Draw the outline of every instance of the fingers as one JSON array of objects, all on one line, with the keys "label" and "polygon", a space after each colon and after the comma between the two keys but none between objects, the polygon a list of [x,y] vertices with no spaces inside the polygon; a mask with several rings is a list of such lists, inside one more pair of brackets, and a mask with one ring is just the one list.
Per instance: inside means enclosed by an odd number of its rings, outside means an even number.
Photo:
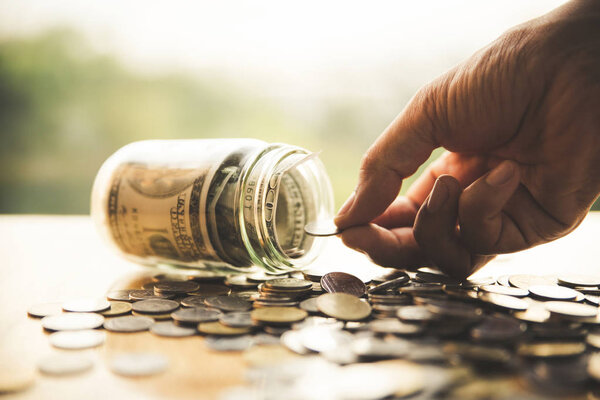
[{"label": "fingers", "polygon": [[393,203],[389,206],[383,214],[373,220],[372,223],[389,229],[400,227],[412,227],[418,210],[419,205],[416,204],[407,197],[402,196],[396,198]]},{"label": "fingers", "polygon": [[457,180],[447,175],[439,177],[436,181],[428,199],[424,202],[417,215],[414,230],[414,236],[422,251],[430,257],[431,261],[443,271],[452,276],[464,277],[471,265],[470,253],[459,244],[456,233],[456,227],[458,200],[461,190]]},{"label": "fingers", "polygon": [[436,180],[433,190],[420,209],[415,222],[414,235],[424,257],[432,261],[439,269],[456,278],[463,279],[467,277],[478,268],[494,257],[474,255],[464,246],[459,237],[457,227],[458,203],[462,192],[459,182],[451,176],[443,175]]},{"label": "fingers", "polygon": [[529,247],[525,238],[516,223],[504,209],[519,185],[520,177],[518,166],[514,162],[506,160],[501,163],[484,176],[465,189],[461,197],[458,209],[462,240],[472,251],[482,254],[493,254],[509,252]]},{"label": "fingers", "polygon": [[437,91],[434,87],[420,92],[411,101],[405,109],[374,143],[363,158],[360,169],[358,186],[354,194],[340,211],[335,220],[336,225],[342,228],[368,223],[383,213],[397,196],[403,179],[413,174],[422,163],[426,161],[433,149],[437,146],[433,139],[433,131],[437,125],[436,112],[441,103],[436,104]]},{"label": "fingers", "polygon": [[424,266],[425,260],[417,244],[413,235],[412,227],[405,227],[389,230],[377,225],[371,224],[349,228],[342,232],[341,237],[345,245],[349,247],[369,255],[373,262],[383,266],[408,268]]},{"label": "fingers", "polygon": [[427,168],[409,188],[406,195],[414,202],[420,205],[429,195],[434,184],[439,176],[444,175],[449,175],[457,179],[463,189],[488,171],[489,157],[473,156],[457,153],[445,152]]}]

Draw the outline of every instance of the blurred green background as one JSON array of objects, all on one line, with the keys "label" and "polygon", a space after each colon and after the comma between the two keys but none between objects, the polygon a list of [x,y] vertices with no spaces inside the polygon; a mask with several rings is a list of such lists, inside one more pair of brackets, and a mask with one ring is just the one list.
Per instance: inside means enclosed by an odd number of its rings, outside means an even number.
[{"label": "blurred green background", "polygon": [[[118,148],[132,141],[147,139],[237,137],[254,137],[270,142],[283,142],[298,145],[314,151],[323,150],[322,157],[334,186],[336,205],[340,206],[356,184],[359,161],[363,153],[395,115],[388,112],[378,112],[355,100],[340,98],[330,102],[318,117],[310,120],[294,117],[273,101],[254,97],[224,80],[209,76],[203,79],[180,73],[146,75],[132,72],[123,67],[114,57],[94,54],[86,43],[76,32],[69,30],[54,30],[35,37],[6,40],[0,43],[0,153],[0,213],[88,213],[90,192],[94,177],[103,161]],[[393,109],[400,110],[416,88],[399,89]]]},{"label": "blurred green background", "polygon": [[[499,10],[492,3],[467,0],[452,3],[430,0],[418,4],[389,1],[370,7],[341,2],[324,5],[316,1],[301,9],[275,2],[255,6],[232,0],[219,5],[208,2],[147,7],[145,2],[92,2],[84,4],[71,0],[56,3],[33,0],[14,2],[0,1],[0,213],[48,213],[75,214],[88,213],[90,191],[97,170],[108,156],[128,142],[146,139],[252,137],[271,142],[283,142],[319,151],[333,184],[337,208],[355,187],[360,157],[420,86],[461,60],[511,26],[553,8],[562,0],[522,2],[511,0],[516,7]],[[336,19],[342,6],[348,15]]]}]

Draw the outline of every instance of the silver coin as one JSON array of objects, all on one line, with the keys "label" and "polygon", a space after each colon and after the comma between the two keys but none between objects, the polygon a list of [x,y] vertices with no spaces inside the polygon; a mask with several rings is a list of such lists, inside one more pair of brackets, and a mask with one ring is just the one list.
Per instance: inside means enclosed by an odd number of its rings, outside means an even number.
[{"label": "silver coin", "polygon": [[148,300],[137,301],[132,304],[133,311],[140,313],[153,314],[160,314],[173,312],[175,310],[179,307],[179,303],[173,300],[159,299],[146,299]]},{"label": "silver coin", "polygon": [[565,301],[549,301],[544,303],[545,308],[552,314],[571,318],[584,318],[595,317],[598,313],[598,308],[590,305],[583,304]]},{"label": "silver coin", "polygon": [[313,282],[308,280],[293,278],[277,278],[266,281],[263,285],[265,289],[269,289],[287,291],[293,291],[297,290],[301,291],[308,290],[312,290]]},{"label": "silver coin", "polygon": [[154,324],[154,320],[151,318],[143,316],[124,316],[122,317],[117,317],[109,319],[104,322],[104,328],[110,331],[117,332],[138,332],[147,330]]},{"label": "silver coin", "polygon": [[244,300],[249,301],[253,301],[257,299],[260,295],[261,294],[257,291],[243,291],[239,292],[235,292],[235,296]]},{"label": "silver coin", "polygon": [[519,274],[515,275],[510,275],[509,280],[510,285],[523,289],[529,290],[529,286],[546,285],[556,285],[557,283],[556,278],[548,276],[540,276],[524,274]]},{"label": "silver coin", "polygon": [[317,305],[317,297],[313,297],[305,300],[299,303],[299,307],[310,313],[319,313],[319,311]]},{"label": "silver coin", "polygon": [[178,324],[199,324],[197,323],[216,321],[221,317],[223,313],[220,310],[198,307],[194,307],[190,308],[184,308],[172,313],[171,316]]},{"label": "silver coin", "polygon": [[529,303],[521,299],[512,296],[508,296],[503,294],[491,293],[482,293],[478,298],[483,301],[505,309],[519,311],[525,311],[529,307]]},{"label": "silver coin", "polygon": [[74,299],[62,303],[63,310],[71,312],[82,312],[89,313],[98,312],[106,310],[110,308],[110,304],[107,300],[103,299]]},{"label": "silver coin", "polygon": [[223,311],[246,311],[252,309],[252,303],[245,300],[232,295],[233,296],[218,296],[210,297],[206,298],[204,302],[207,306],[219,309]]},{"label": "silver coin", "polygon": [[175,298],[173,294],[161,294],[159,295],[155,294],[153,290],[132,290],[129,294],[129,299],[135,301],[151,299],[171,299]]},{"label": "silver coin", "polygon": [[115,356],[110,360],[109,364],[111,371],[119,375],[131,377],[146,376],[158,374],[166,370],[168,366],[168,361],[166,357],[160,354],[152,353],[123,353]]},{"label": "silver coin", "polygon": [[49,341],[52,346],[63,349],[83,349],[96,347],[102,345],[105,340],[105,332],[98,330],[88,329],[90,330],[66,331],[61,331],[53,333],[49,336]]},{"label": "silver coin", "polygon": [[498,285],[484,285],[480,287],[479,286],[479,290],[486,292],[517,297],[526,297],[529,293],[528,289],[523,289],[515,287],[511,287]]},{"label": "silver coin", "polygon": [[558,283],[568,286],[596,287],[600,286],[600,276],[589,275],[579,274],[562,274],[558,276]]},{"label": "silver coin", "polygon": [[184,294],[189,292],[193,292],[199,289],[201,287],[198,283],[191,281],[162,281],[155,284],[153,289],[155,294],[159,295],[170,294]]},{"label": "silver coin", "polygon": [[337,235],[341,233],[341,231],[335,224],[331,218],[327,220],[319,220],[311,222],[305,225],[304,230],[308,235],[315,236],[321,236],[319,237]]},{"label": "silver coin", "polygon": [[241,335],[243,336],[232,337],[210,336],[206,336],[204,342],[206,346],[213,350],[220,351],[242,351],[247,349],[252,346],[253,342],[252,336],[248,335]]},{"label": "silver coin", "polygon": [[181,300],[181,306],[191,308],[196,307],[205,308],[207,307],[204,302],[205,297],[204,296],[192,295],[194,296],[189,296]]},{"label": "silver coin", "polygon": [[79,354],[59,353],[46,357],[39,361],[38,368],[43,374],[52,375],[69,375],[81,373],[92,368],[93,362],[86,356]]},{"label": "silver coin", "polygon": [[223,314],[219,317],[219,321],[224,325],[236,328],[244,328],[253,326],[253,322],[251,318],[251,312],[233,312],[231,313]]},{"label": "silver coin", "polygon": [[130,293],[134,290],[130,289],[125,289],[121,290],[113,290],[108,292],[106,296],[107,300],[120,301],[130,301]]},{"label": "silver coin", "polygon": [[53,315],[45,317],[40,322],[45,329],[54,331],[71,330],[75,330],[94,329],[100,327],[104,322],[104,317],[100,315],[92,313],[63,313],[65,314]]},{"label": "silver coin", "polygon": [[572,300],[577,298],[581,293],[569,288],[560,286],[544,285],[534,285],[529,287],[530,293],[535,296],[543,299],[560,300]]},{"label": "silver coin", "polygon": [[27,313],[31,316],[40,318],[52,315],[57,315],[62,313],[63,311],[62,307],[62,303],[43,303],[39,304],[34,304],[28,308]]},{"label": "silver coin", "polygon": [[166,321],[164,322],[157,322],[153,324],[150,328],[150,332],[158,336],[169,337],[184,337],[191,336],[195,335],[197,331],[196,328],[184,327],[176,325],[171,321]]}]

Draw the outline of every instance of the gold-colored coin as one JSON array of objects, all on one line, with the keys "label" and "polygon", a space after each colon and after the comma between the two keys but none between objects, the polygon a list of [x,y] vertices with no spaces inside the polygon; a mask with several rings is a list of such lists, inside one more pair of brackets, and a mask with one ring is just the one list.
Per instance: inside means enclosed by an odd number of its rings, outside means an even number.
[{"label": "gold-colored coin", "polygon": [[307,311],[294,307],[280,307],[276,306],[274,307],[267,307],[255,309],[251,312],[251,319],[257,322],[269,324],[288,324],[304,320],[308,315]]},{"label": "gold-colored coin", "polygon": [[529,357],[545,358],[573,356],[581,354],[585,351],[586,347],[584,343],[576,342],[544,342],[540,343],[530,343],[523,344],[518,347],[517,352],[520,356]]},{"label": "gold-colored coin", "polygon": [[328,293],[322,295],[317,298],[317,306],[320,311],[328,316],[347,321],[356,321],[364,319],[370,315],[372,310],[369,304],[352,295],[344,293]]},{"label": "gold-colored coin", "polygon": [[228,336],[241,335],[246,334],[251,332],[252,328],[235,328],[223,325],[219,322],[206,322],[204,323],[200,323],[197,328],[200,333],[212,335]]},{"label": "gold-colored coin", "polygon": [[132,309],[132,304],[128,302],[118,301],[110,301],[110,308],[100,313],[102,315],[106,317],[110,317],[124,315],[129,313]]}]

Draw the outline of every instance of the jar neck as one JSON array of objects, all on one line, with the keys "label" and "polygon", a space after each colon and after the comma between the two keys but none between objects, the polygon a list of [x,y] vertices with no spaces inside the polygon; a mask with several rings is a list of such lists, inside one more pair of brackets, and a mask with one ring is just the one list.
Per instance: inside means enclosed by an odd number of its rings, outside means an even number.
[{"label": "jar neck", "polygon": [[333,201],[331,187],[323,166],[317,158],[305,159],[310,153],[302,148],[283,144],[273,144],[266,148],[251,161],[244,172],[240,188],[239,205],[241,211],[239,215],[240,230],[244,244],[253,263],[273,272],[297,269],[313,261],[319,253],[322,242],[305,234],[303,226],[315,219],[331,217],[333,210]]}]

